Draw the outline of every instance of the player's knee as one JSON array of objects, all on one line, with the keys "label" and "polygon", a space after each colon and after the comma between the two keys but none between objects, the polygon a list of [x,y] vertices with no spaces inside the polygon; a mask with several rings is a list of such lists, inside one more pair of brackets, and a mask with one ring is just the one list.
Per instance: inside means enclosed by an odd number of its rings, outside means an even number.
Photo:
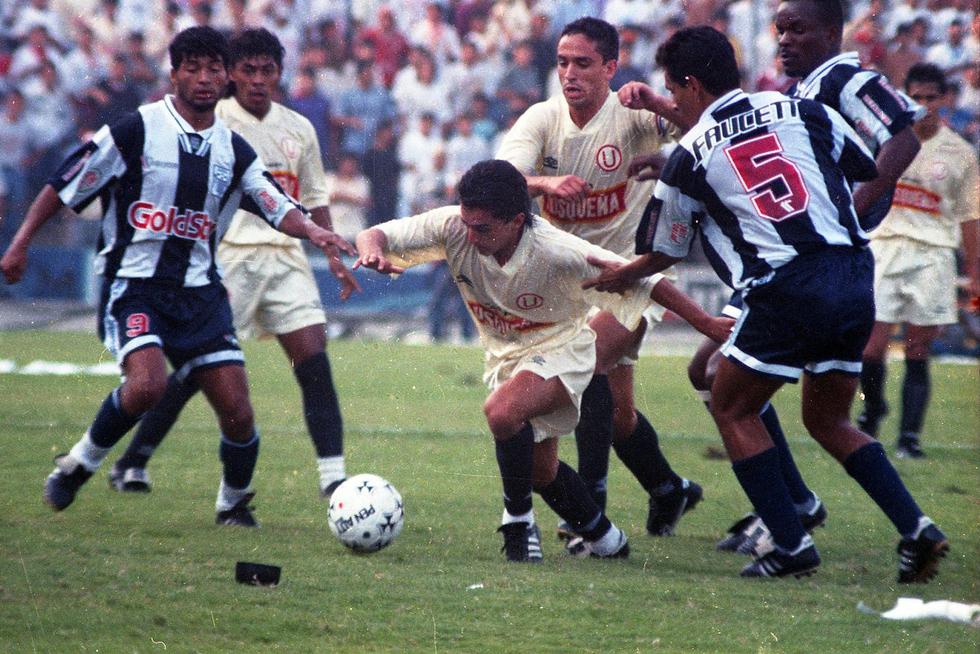
[{"label": "player's knee", "polygon": [[166,391],[167,383],[167,378],[165,374],[148,374],[140,376],[131,376],[127,378],[122,398],[123,407],[130,415],[140,415],[153,408],[163,397]]},{"label": "player's knee", "polygon": [[251,404],[246,400],[221,409],[219,416],[219,421],[223,434],[231,440],[244,442],[250,439],[254,430],[254,414]]},{"label": "player's knee", "polygon": [[484,404],[484,412],[488,426],[495,439],[500,440],[505,440],[516,434],[527,420],[522,416],[517,416],[508,403],[491,396]]},{"label": "player's knee", "polygon": [[690,361],[687,368],[688,378],[693,388],[700,391],[710,389],[710,383],[708,382],[706,374],[705,361],[695,358]]}]

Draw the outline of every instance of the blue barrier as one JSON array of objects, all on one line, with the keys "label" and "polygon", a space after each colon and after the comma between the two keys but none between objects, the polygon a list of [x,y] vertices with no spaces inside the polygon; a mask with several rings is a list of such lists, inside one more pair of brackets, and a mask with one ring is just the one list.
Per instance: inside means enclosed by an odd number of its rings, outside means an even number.
[{"label": "blue barrier", "polygon": [[336,279],[325,265],[313,265],[314,276],[319,287],[324,307],[331,319],[347,320],[358,320],[370,318],[380,320],[395,320],[424,315],[430,301],[433,281],[430,266],[415,267],[394,278],[370,270],[358,269],[354,274],[362,290],[345,301],[339,299],[339,285]]},{"label": "blue barrier", "polygon": [[95,279],[92,271],[94,258],[92,248],[47,246],[35,246],[30,248],[28,256],[28,265],[23,278],[19,283],[5,287],[6,292],[14,299],[46,299],[75,300],[94,305],[95,297]]}]

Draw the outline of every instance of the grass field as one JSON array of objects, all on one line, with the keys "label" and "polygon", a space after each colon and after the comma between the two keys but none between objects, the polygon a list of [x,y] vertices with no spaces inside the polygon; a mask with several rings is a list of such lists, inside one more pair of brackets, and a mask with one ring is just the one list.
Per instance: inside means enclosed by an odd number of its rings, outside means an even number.
[{"label": "grass field", "polygon": [[[491,441],[482,423],[481,353],[474,348],[421,347],[342,341],[329,346],[346,420],[347,471],[379,473],[392,481],[406,499],[406,526],[396,543],[380,553],[358,556],[345,550],[328,532],[295,384],[274,342],[250,343],[245,347],[262,444],[256,479],[259,531],[215,527],[213,505],[219,470],[214,420],[203,401],[195,398],[150,467],[156,484],[151,495],[124,496],[110,491],[100,470],[67,511],[56,515],[41,502],[42,483],[54,454],[65,450],[79,437],[107,392],[118,382],[114,377],[0,374],[0,652],[686,652],[978,652],[980,629],[941,621],[891,622],[856,611],[858,601],[884,611],[900,596],[980,602],[980,464],[977,367],[934,365],[934,395],[923,440],[929,459],[895,464],[925,510],[943,526],[953,546],[937,580],[928,586],[896,586],[895,534],[891,526],[836,463],[802,435],[795,387],[785,388],[777,402],[800,468],[830,510],[829,524],[815,535],[824,562],[817,575],[805,580],[749,581],[736,576],[745,559],[712,549],[726,527],[748,508],[727,463],[705,456],[708,447],[720,445],[709,418],[687,387],[682,358],[643,359],[638,370],[638,403],[656,425],[675,469],[705,486],[705,501],[683,520],[675,537],[656,539],[645,536],[646,497],[618,461],[611,466],[610,515],[631,537],[632,555],[626,562],[566,559],[552,535],[555,516],[538,500],[538,516],[546,534],[544,565],[507,565],[499,551],[500,489]],[[0,332],[0,357],[22,365],[39,358],[93,365],[106,357],[91,334]],[[282,583],[274,589],[237,585],[232,570],[237,559],[282,565]],[[896,407],[901,365],[894,365],[888,382],[891,405]],[[897,417],[891,416],[882,429],[891,450]],[[571,440],[561,445],[565,459],[575,462]]]}]

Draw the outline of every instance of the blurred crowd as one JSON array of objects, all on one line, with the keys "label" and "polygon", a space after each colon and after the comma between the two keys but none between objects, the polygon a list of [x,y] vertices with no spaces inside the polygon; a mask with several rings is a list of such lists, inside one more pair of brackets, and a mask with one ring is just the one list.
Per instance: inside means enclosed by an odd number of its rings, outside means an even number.
[{"label": "blurred crowd", "polygon": [[[560,91],[554,69],[557,38],[565,24],[582,15],[599,16],[620,27],[622,47],[613,89],[635,79],[663,88],[652,61],[658,44],[682,25],[708,23],[728,34],[742,63],[746,89],[786,89],[789,84],[775,58],[776,38],[771,23],[777,0],[9,0],[0,4],[0,246],[9,240],[29,202],[65,154],[100,126],[146,102],[158,99],[170,89],[167,44],[178,30],[206,24],[232,35],[248,27],[267,27],[287,47],[280,101],[305,115],[315,125],[333,188],[332,206],[338,231],[349,238],[362,227],[452,202],[456,180],[475,162],[491,157],[503,132],[528,106]],[[946,70],[953,82],[944,117],[948,124],[974,143],[980,142],[980,25],[975,0],[855,0],[849,4],[843,51],[857,50],[864,64],[881,70],[899,87],[912,64],[927,60]]]}]

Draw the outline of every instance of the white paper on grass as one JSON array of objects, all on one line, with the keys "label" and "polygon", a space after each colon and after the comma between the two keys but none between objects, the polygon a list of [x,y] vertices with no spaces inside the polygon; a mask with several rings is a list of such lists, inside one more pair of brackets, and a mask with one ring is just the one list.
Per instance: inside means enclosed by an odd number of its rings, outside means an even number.
[{"label": "white paper on grass", "polygon": [[980,604],[970,604],[946,600],[940,600],[925,602],[920,598],[900,597],[892,609],[880,613],[869,608],[862,602],[858,604],[858,609],[863,612],[877,615],[890,620],[906,620],[936,618],[980,626]]}]

